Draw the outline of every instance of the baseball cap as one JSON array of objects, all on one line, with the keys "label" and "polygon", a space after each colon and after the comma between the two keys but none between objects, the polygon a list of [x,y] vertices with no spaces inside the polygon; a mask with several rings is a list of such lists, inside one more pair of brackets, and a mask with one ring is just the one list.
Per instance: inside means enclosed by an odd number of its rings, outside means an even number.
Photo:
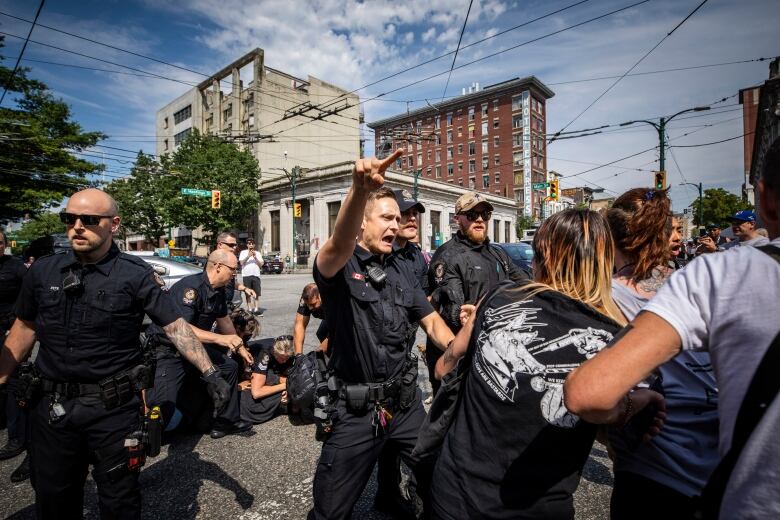
[{"label": "baseball cap", "polygon": [[404,189],[405,190],[393,190],[397,202],[402,213],[416,206],[420,213],[425,213],[425,208],[422,203],[414,199],[412,195],[409,191]]},{"label": "baseball cap", "polygon": [[730,220],[734,221],[755,222],[756,220],[755,212],[752,210],[740,210],[735,213],[730,219]]},{"label": "baseball cap", "polygon": [[721,229],[721,226],[715,223],[711,223],[713,222],[707,224],[707,229],[712,229],[714,228]]},{"label": "baseball cap", "polygon": [[480,204],[486,204],[491,211],[495,208],[489,203],[484,195],[477,192],[469,192],[460,196],[456,201],[455,208],[456,213],[459,213],[470,210]]}]

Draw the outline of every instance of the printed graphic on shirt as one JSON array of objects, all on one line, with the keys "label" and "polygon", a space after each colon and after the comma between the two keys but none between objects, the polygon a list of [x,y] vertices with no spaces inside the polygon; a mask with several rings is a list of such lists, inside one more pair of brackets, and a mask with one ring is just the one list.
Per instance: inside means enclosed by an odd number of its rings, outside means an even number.
[{"label": "printed graphic on shirt", "polygon": [[[578,417],[568,412],[563,403],[563,383],[567,375],[585,360],[592,357],[609,343],[613,337],[611,333],[601,329],[591,328],[572,328],[566,334],[550,339],[543,336],[548,324],[537,321],[538,307],[532,307],[530,299],[508,304],[485,312],[482,329],[477,338],[477,349],[475,353],[475,365],[476,371],[501,400],[516,402],[523,390],[519,385],[528,385],[535,391],[543,394],[540,403],[541,414],[547,422],[556,426],[570,428],[576,424]],[[550,363],[555,357],[551,353],[565,354],[565,360],[580,361],[565,363]]]}]

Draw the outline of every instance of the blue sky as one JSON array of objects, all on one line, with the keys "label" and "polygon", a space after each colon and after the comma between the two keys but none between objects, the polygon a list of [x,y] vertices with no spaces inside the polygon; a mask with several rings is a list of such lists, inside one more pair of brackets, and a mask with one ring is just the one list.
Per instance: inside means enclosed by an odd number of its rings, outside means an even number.
[{"label": "blue sky", "polygon": [[[357,92],[365,100],[450,68],[451,55],[399,76],[393,73],[455,49],[469,0],[391,1],[322,0],[317,2],[216,0],[164,1],[47,1],[38,22],[209,75],[253,47],[264,48],[267,65],[303,77],[310,75],[353,90],[388,75],[393,78]],[[446,94],[453,95],[475,82],[485,85],[534,74],[557,94],[548,102],[548,134],[561,129],[608,88],[615,79],[568,83],[563,82],[623,74],[698,5],[701,0],[651,0],[641,5],[453,71]],[[72,107],[75,118],[88,130],[101,130],[111,137],[102,144],[130,150],[154,151],[154,116],[157,109],[189,88],[185,83],[202,81],[203,76],[71,37],[37,26],[30,39],[177,80],[155,78],[30,42],[23,63]],[[681,116],[667,128],[673,145],[692,145],[742,135],[741,107],[737,103],[737,90],[764,82],[769,72],[766,61],[626,77],[566,129],[573,130],[661,116],[728,97],[709,112]],[[769,0],[710,0],[632,72],[636,73],[723,63],[780,55],[776,28],[780,19],[780,2]],[[666,159],[676,210],[686,206],[696,195],[694,188],[677,186],[681,182],[703,182],[705,187],[722,186],[738,194],[743,174],[742,139],[711,146],[673,149]],[[600,135],[554,142],[548,149],[548,168],[568,176],[657,145],[656,131],[647,125],[610,128]],[[640,0],[589,0],[534,23],[459,51],[456,66],[630,5]],[[544,1],[475,0],[463,36],[463,46],[545,14],[576,4],[578,0]],[[600,185],[612,193],[651,183],[649,171],[657,166],[657,151],[652,151],[563,181],[561,186]],[[441,99],[447,78],[445,74],[363,104],[367,122],[376,120]],[[109,177],[125,175],[130,165],[124,151],[104,149]],[[32,20],[38,1],[0,1],[0,11]],[[25,37],[30,24],[0,14],[0,31]],[[5,65],[12,66],[21,47],[21,39],[6,37]],[[125,72],[89,71],[72,65]],[[367,149],[374,149],[369,131]]]}]

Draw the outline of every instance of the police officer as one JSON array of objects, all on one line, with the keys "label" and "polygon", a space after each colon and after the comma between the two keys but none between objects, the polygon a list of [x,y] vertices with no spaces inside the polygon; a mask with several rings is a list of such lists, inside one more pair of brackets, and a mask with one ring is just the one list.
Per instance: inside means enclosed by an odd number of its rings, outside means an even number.
[{"label": "police officer", "polygon": [[[252,362],[252,357],[237,334],[228,313],[224,287],[232,280],[237,268],[237,259],[233,253],[217,249],[210,254],[204,272],[181,278],[169,291],[179,313],[190,325],[195,336],[203,343],[209,357],[230,386],[229,401],[223,412],[217,415],[210,434],[214,439],[251,429],[251,423],[240,420],[239,396],[237,391],[238,363],[230,356],[235,353],[241,356],[249,366]],[[157,349],[157,362],[154,388],[146,393],[147,406],[160,406],[165,424],[171,427],[181,419],[175,410],[198,400],[187,394],[186,399],[180,398],[190,367],[184,363],[160,327],[152,324],[147,331]],[[215,324],[222,334],[211,332]]]},{"label": "police officer", "polygon": [[224,406],[228,395],[227,383],[218,376],[206,353],[186,322],[180,318],[152,268],[138,258],[121,253],[111,239],[120,224],[116,202],[101,190],[87,189],[71,195],[62,217],[73,250],[36,259],[24,279],[16,307],[17,316],[0,355],[0,383],[4,383],[16,363],[27,355],[37,339],[40,345],[35,364],[40,378],[40,394],[30,402],[32,475],[38,518],[81,518],[83,514],[83,488],[89,464],[98,489],[101,516],[105,518],[140,518],[139,462],[126,440],[135,438],[142,421],[142,406],[139,394],[148,375],[138,340],[145,312],[164,329],[181,354],[196,365],[209,383],[216,407]]},{"label": "police officer", "polygon": [[[328,365],[331,375],[329,386],[335,388],[336,400],[332,429],[324,442],[313,485],[314,507],[308,517],[334,519],[348,518],[368,479],[379,454],[387,443],[398,445],[403,458],[410,454],[425,415],[416,381],[416,362],[410,359],[407,337],[409,324],[418,321],[443,351],[454,336],[428,302],[419,284],[411,284],[412,279],[403,263],[390,261],[393,241],[399,229],[400,212],[392,189],[379,189],[384,182],[384,171],[402,154],[399,150],[384,160],[374,158],[357,160],[353,169],[353,183],[338,214],[333,235],[323,246],[315,259],[314,274],[328,321],[331,358]],[[426,488],[418,476],[418,490]]]},{"label": "police officer", "polygon": [[[493,207],[483,194],[476,192],[469,192],[460,196],[456,201],[454,218],[459,228],[457,233],[437,250],[431,260],[429,275],[432,302],[455,334],[461,329],[459,314],[461,304],[475,304],[493,287],[505,279],[520,281],[529,279],[529,275],[514,265],[504,250],[490,243],[488,233]],[[442,352],[432,348],[426,348],[426,359],[428,366],[430,379],[435,393],[440,383],[434,378],[435,365]]]},{"label": "police officer", "polygon": [[320,352],[328,353],[327,325],[321,303],[320,293],[315,283],[311,282],[304,287],[296,314],[293,329],[293,343],[296,356],[303,353],[303,347],[305,339],[305,332],[310,320],[311,316],[321,320],[320,324],[316,332],[316,336],[320,342]]},{"label": "police officer", "polygon": [[[257,297],[255,291],[238,282],[235,275],[225,288],[225,295],[226,301],[230,304],[233,300],[234,294],[236,290],[244,293],[248,302],[252,299]],[[231,232],[221,232],[217,237],[217,244],[216,249],[223,250],[232,253],[237,256],[238,246],[238,240],[235,234]]]}]

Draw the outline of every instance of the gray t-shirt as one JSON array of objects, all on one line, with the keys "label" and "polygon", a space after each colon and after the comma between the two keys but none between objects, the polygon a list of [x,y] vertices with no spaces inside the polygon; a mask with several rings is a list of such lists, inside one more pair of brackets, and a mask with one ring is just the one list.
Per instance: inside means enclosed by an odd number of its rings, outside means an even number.
[{"label": "gray t-shirt", "polygon": [[[686,351],[659,367],[666,403],[667,419],[660,433],[649,443],[642,443],[635,449],[631,449],[617,429],[610,429],[610,442],[617,455],[615,472],[624,471],[644,476],[689,496],[699,495],[720,458],[717,451],[718,439],[717,391],[709,353]],[[629,321],[651,300],[636,293],[613,279],[612,286],[613,299]]]},{"label": "gray t-shirt", "polygon": [[[720,442],[719,449],[722,456],[730,449],[735,420],[753,375],[771,343],[780,331],[778,296],[780,285],[780,263],[755,247],[736,247],[721,254],[703,255],[673,275],[644,309],[659,316],[670,324],[680,336],[683,350],[706,350],[710,353],[719,389]],[[780,448],[775,440],[780,427],[780,405],[776,398],[742,452],[724,496],[720,518],[780,518]],[[780,248],[780,238],[776,238],[770,244]]]}]

